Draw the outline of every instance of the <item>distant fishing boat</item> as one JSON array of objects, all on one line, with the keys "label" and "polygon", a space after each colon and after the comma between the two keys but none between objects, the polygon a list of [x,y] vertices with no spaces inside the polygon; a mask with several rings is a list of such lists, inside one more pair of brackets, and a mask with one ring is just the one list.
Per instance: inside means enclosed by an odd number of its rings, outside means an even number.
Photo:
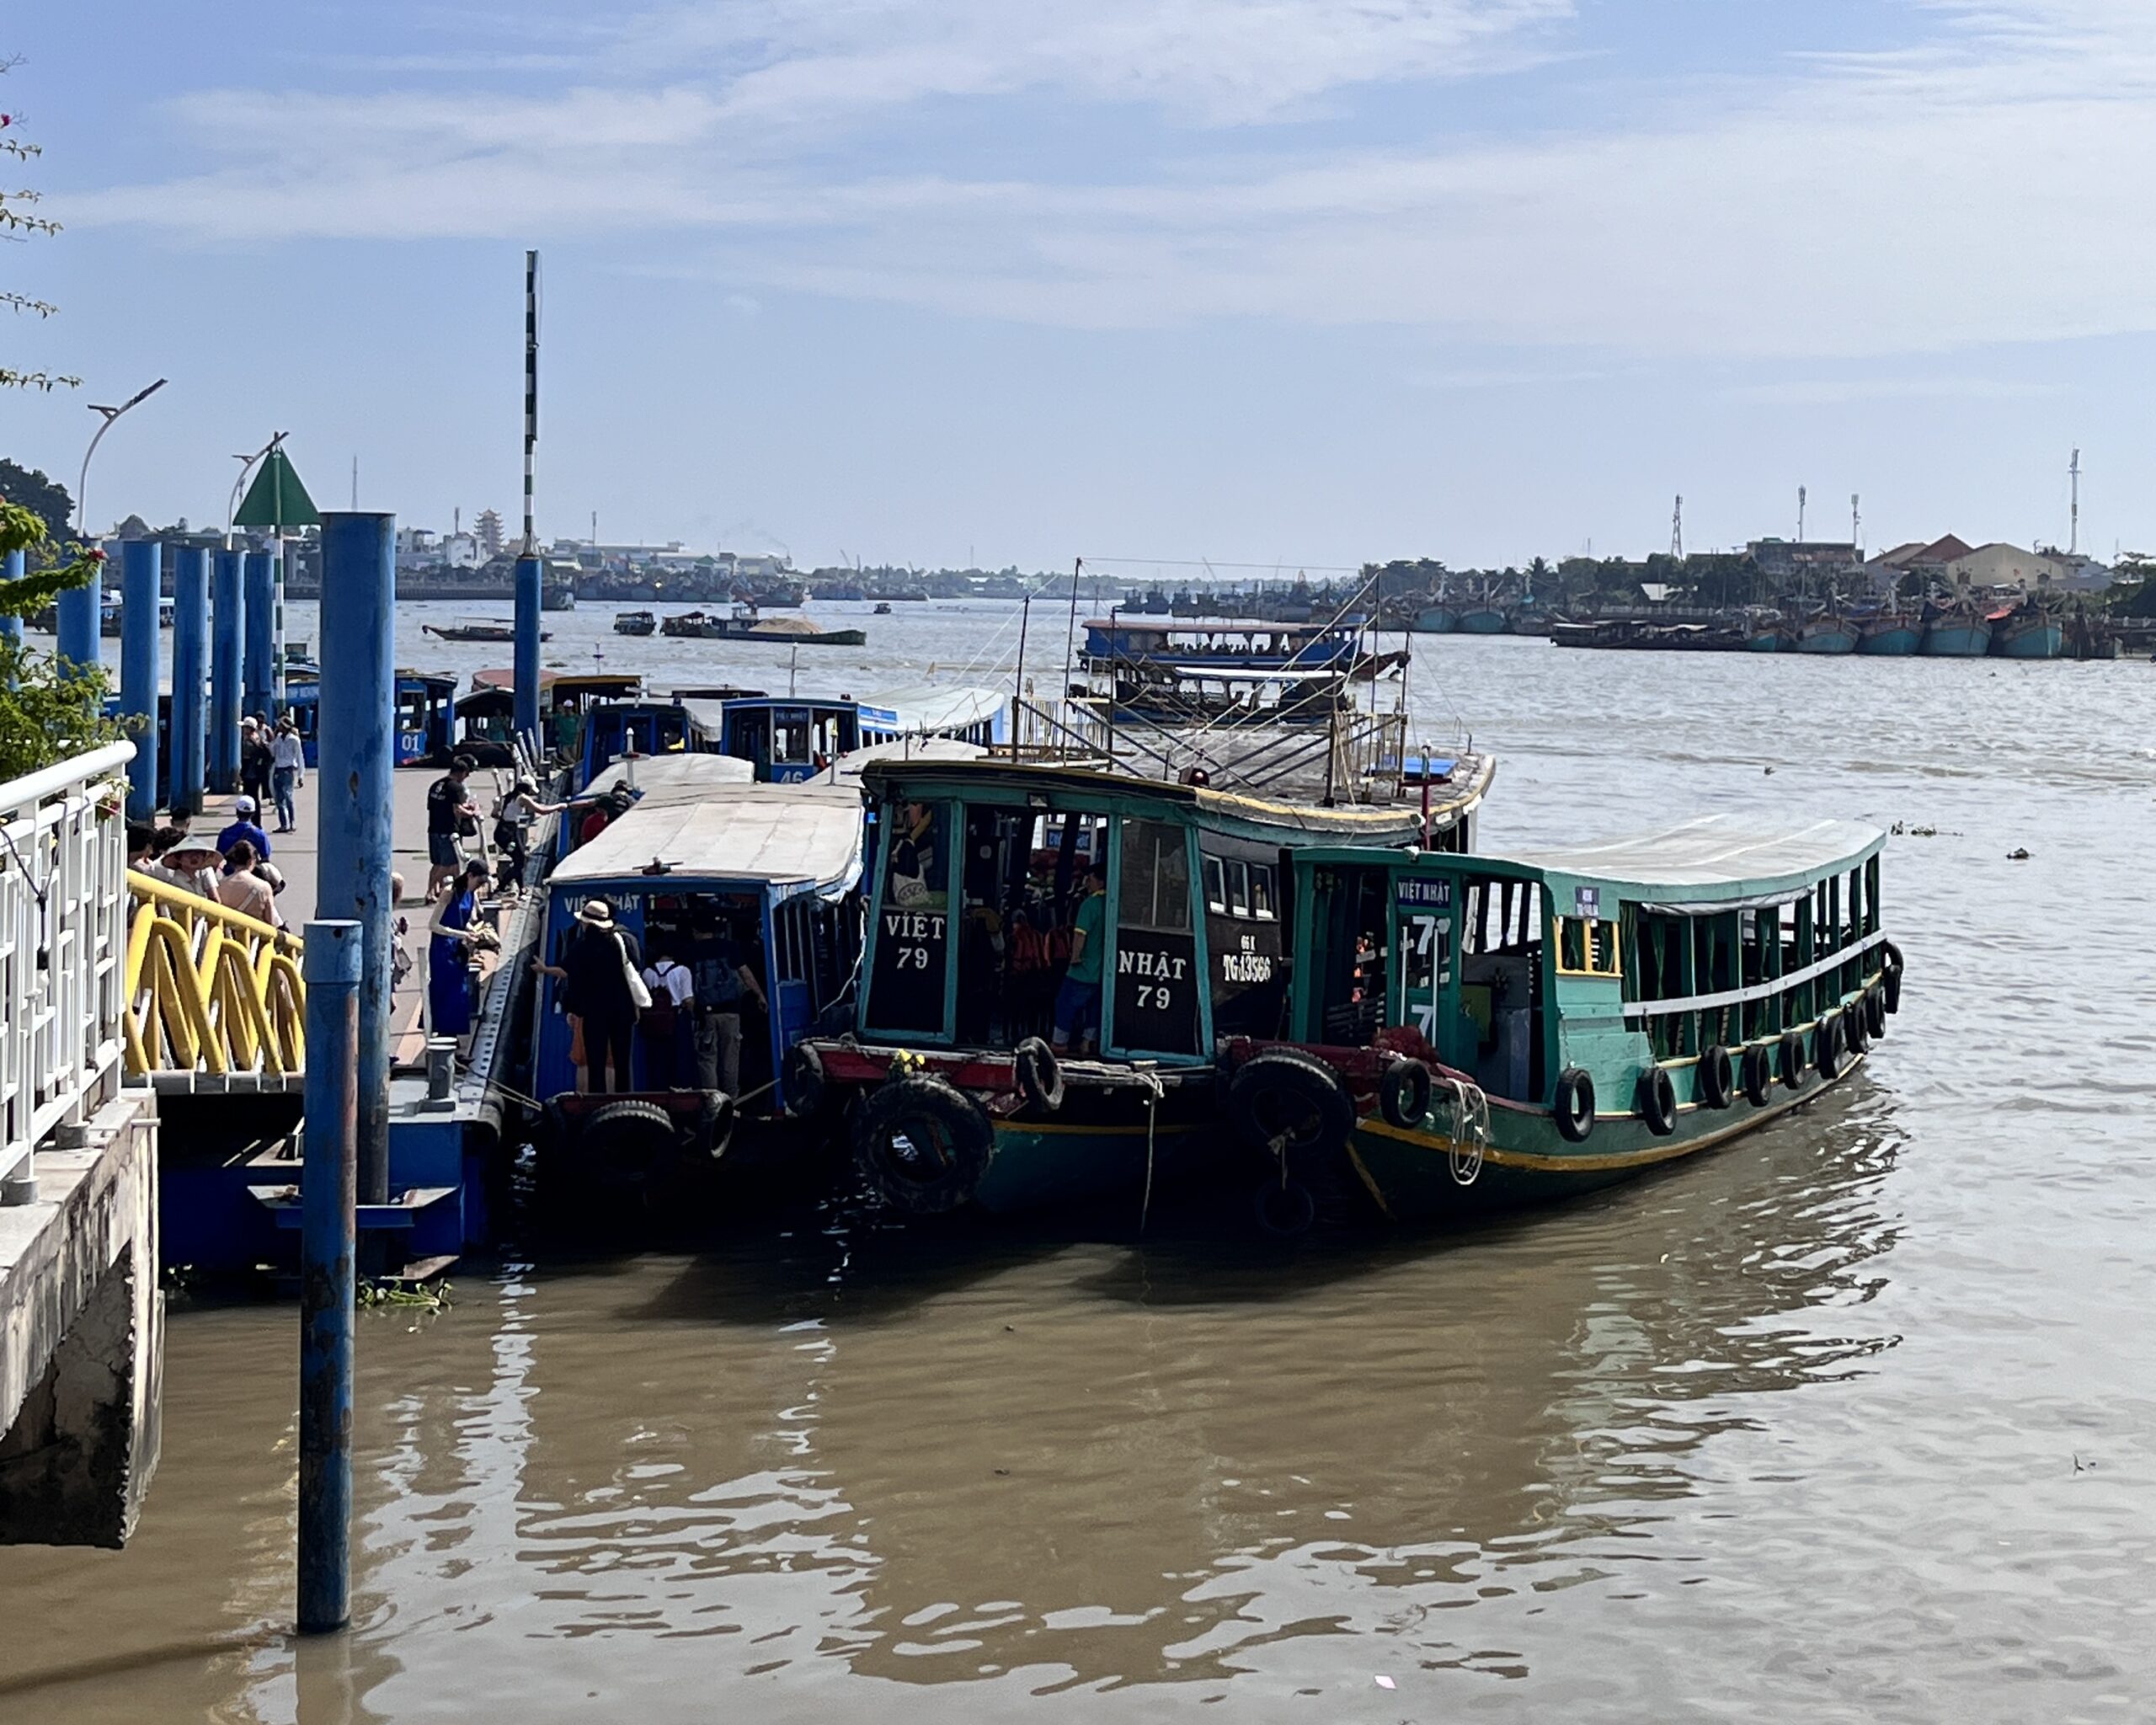
[{"label": "distant fishing boat", "polygon": [[[421,624],[422,632],[446,642],[513,644],[515,638],[514,624],[477,621],[444,626]],[[542,642],[552,638],[552,632],[542,630],[540,638]]]},{"label": "distant fishing boat", "polygon": [[647,637],[656,633],[657,622],[654,614],[648,611],[616,613],[613,622],[614,633],[626,636]]},{"label": "distant fishing boat", "polygon": [[1965,606],[1934,613],[1927,619],[1920,651],[1924,657],[1983,657],[1988,649],[1993,624],[1988,617]]},{"label": "distant fishing boat", "polygon": [[1508,628],[1508,615],[1502,606],[1486,603],[1466,607],[1458,616],[1458,633],[1489,635],[1505,633]]},{"label": "distant fishing boat", "polygon": [[874,606],[873,614],[878,616],[894,615],[892,604],[888,601],[879,601]]},{"label": "distant fishing boat", "polygon": [[866,632],[860,629],[827,630],[806,617],[762,617],[752,606],[737,605],[728,616],[697,611],[664,619],[659,629],[668,638],[746,640],[833,646],[856,646],[866,644]]},{"label": "distant fishing boat", "polygon": [[1770,617],[1750,625],[1745,631],[1741,644],[1742,650],[1756,653],[1771,653],[1790,649],[1793,638],[1790,627],[1777,617]]},{"label": "distant fishing boat", "polygon": [[2051,613],[2026,605],[1993,622],[1989,647],[1991,655],[2020,659],[2055,659],[2064,655],[2064,629],[2059,620]]},{"label": "distant fishing boat", "polygon": [[1444,634],[1457,632],[1461,620],[1456,609],[1445,603],[1435,603],[1422,607],[1415,612],[1410,624],[1411,633]]},{"label": "distant fishing boat", "polygon": [[1865,656],[1908,656],[1918,654],[1923,641],[1923,630],[1920,617],[1891,611],[1866,618],[1860,623],[1857,651]]},{"label": "distant fishing boat", "polygon": [[1802,654],[1847,654],[1854,651],[1858,644],[1858,628],[1849,619],[1831,612],[1811,618],[1799,626],[1795,649]]}]

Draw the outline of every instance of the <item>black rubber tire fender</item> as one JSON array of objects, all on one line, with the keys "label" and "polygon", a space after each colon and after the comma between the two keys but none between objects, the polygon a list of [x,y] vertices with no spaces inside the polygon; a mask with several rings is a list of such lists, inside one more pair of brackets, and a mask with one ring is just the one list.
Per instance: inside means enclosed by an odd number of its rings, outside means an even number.
[{"label": "black rubber tire fender", "polygon": [[853,1139],[856,1162],[866,1183],[894,1208],[917,1216],[940,1214],[958,1208],[973,1196],[994,1156],[994,1124],[980,1104],[938,1076],[915,1072],[891,1080],[865,1098],[855,1122]]},{"label": "black rubber tire fender", "polygon": [[1823,1015],[1816,1023],[1813,1034],[1814,1064],[1822,1081],[1832,1081],[1839,1076],[1844,1060],[1839,1014]]},{"label": "black rubber tire fender", "polygon": [[1875,987],[1867,991],[1864,998],[1864,1007],[1869,1039],[1874,1041],[1882,1039],[1886,1033],[1886,1012],[1882,988]]},{"label": "black rubber tire fender", "polygon": [[739,1119],[734,1098],[723,1092],[707,1092],[705,1104],[699,1126],[707,1157],[714,1162],[723,1158],[730,1146]]},{"label": "black rubber tire fender", "polygon": [[1861,1054],[1868,1049],[1870,1039],[1869,1028],[1863,1002],[1858,1000],[1845,1006],[1838,1015],[1842,1040],[1844,1048],[1851,1054]]},{"label": "black rubber tire fender", "polygon": [[627,1098],[602,1104],[586,1118],[578,1135],[576,1163],[602,1184],[617,1188],[648,1185],[663,1172],[678,1148],[679,1133],[672,1117],[664,1107],[648,1101]]},{"label": "black rubber tire fender", "polygon": [[825,1066],[819,1051],[809,1044],[797,1044],[787,1051],[781,1070],[781,1092],[787,1114],[797,1119],[813,1118],[824,1109],[829,1093]]},{"label": "black rubber tire fender", "polygon": [[1305,1183],[1292,1178],[1283,1181],[1276,1178],[1261,1181],[1251,1194],[1252,1211],[1259,1229],[1270,1237],[1283,1241],[1299,1239],[1310,1231],[1316,1219],[1319,1206],[1315,1194]]},{"label": "black rubber tire fender", "polygon": [[1564,1069],[1557,1078],[1553,1101],[1553,1114],[1561,1136],[1572,1144],[1585,1142],[1593,1130],[1596,1115],[1596,1095],[1593,1077],[1585,1070],[1575,1066]]},{"label": "black rubber tire fender", "polygon": [[1726,1048],[1718,1044],[1706,1048],[1700,1057],[1696,1071],[1697,1099],[1709,1108],[1718,1111],[1728,1108],[1734,1101],[1736,1092],[1735,1073],[1732,1060]]},{"label": "black rubber tire fender", "polygon": [[1668,1069],[1657,1064],[1642,1071],[1637,1084],[1636,1110],[1652,1134],[1663,1137],[1673,1131],[1676,1123],[1676,1100],[1674,1087]]},{"label": "black rubber tire fender", "polygon": [[1882,967],[1880,987],[1884,998],[1884,1011],[1889,1014],[1897,1014],[1905,962],[1902,951],[1893,942],[1888,941],[1881,944]]},{"label": "black rubber tire fender", "polygon": [[1769,1101],[1774,1081],[1774,1055],[1765,1044],[1755,1044],[1745,1049],[1742,1064],[1742,1087],[1748,1101],[1755,1107],[1765,1107]]},{"label": "black rubber tire fender", "polygon": [[1801,1087],[1806,1066],[1804,1039],[1800,1033],[1791,1030],[1782,1033],[1778,1045],[1778,1071],[1780,1081],[1787,1087],[1793,1090]]},{"label": "black rubber tire fender", "polygon": [[1410,1057],[1394,1061],[1385,1071],[1378,1081],[1378,1097],[1381,1114],[1387,1123],[1397,1129],[1410,1130],[1422,1125],[1429,1114],[1433,1092],[1433,1075],[1426,1062]]},{"label": "black rubber tire fender", "polygon": [[1334,1154],[1344,1148],[1354,1127],[1355,1108],[1343,1082],[1333,1069],[1312,1056],[1289,1049],[1268,1049],[1253,1056],[1236,1071],[1228,1087],[1227,1112],[1232,1128],[1252,1147],[1269,1151],[1278,1149],[1303,1156]]},{"label": "black rubber tire fender", "polygon": [[1030,1105],[1049,1114],[1059,1111],[1065,1097],[1065,1086],[1060,1062],[1049,1044],[1037,1035],[1022,1039],[1014,1050],[1013,1066],[1018,1088]]}]

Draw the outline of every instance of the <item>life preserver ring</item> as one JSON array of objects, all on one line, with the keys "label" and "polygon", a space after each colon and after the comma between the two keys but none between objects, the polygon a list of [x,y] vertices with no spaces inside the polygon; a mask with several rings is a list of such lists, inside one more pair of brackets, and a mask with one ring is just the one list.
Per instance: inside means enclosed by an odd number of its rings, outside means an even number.
[{"label": "life preserver ring", "polygon": [[1718,1111],[1728,1108],[1735,1099],[1735,1076],[1732,1059],[1726,1048],[1717,1044],[1706,1049],[1700,1055],[1696,1071],[1698,1099],[1707,1108]]},{"label": "life preserver ring", "polygon": [[1675,1129],[1677,1105],[1673,1084],[1666,1068],[1657,1065],[1645,1070],[1638,1081],[1636,1107],[1642,1119],[1654,1135],[1668,1135]]},{"label": "life preserver ring", "polygon": [[1900,948],[1891,940],[1881,944],[1882,965],[1881,987],[1884,998],[1884,1010],[1889,1014],[1898,1013],[1902,980],[1905,968],[1905,962]]},{"label": "life preserver ring", "polygon": [[1237,1071],[1228,1089],[1227,1110],[1231,1126],[1251,1146],[1275,1153],[1332,1155],[1345,1147],[1354,1125],[1355,1108],[1342,1080],[1330,1065],[1292,1049],[1268,1049],[1253,1056]]},{"label": "life preserver ring", "polygon": [[782,1069],[781,1090],[787,1113],[796,1118],[810,1118],[821,1111],[828,1093],[825,1066],[819,1050],[807,1044],[798,1044],[787,1050]]},{"label": "life preserver ring", "polygon": [[1569,1143],[1584,1143],[1594,1128],[1596,1112],[1595,1088],[1591,1075],[1579,1067],[1567,1067],[1558,1075],[1553,1101],[1553,1113],[1560,1135]]},{"label": "life preserver ring", "polygon": [[1764,1107],[1769,1101],[1774,1078],[1773,1057],[1765,1044],[1756,1044],[1744,1049],[1742,1072],[1742,1087],[1747,1098],[1754,1107]]},{"label": "life preserver ring", "polygon": [[1838,1014],[1822,1016],[1816,1023],[1813,1035],[1814,1064],[1822,1081],[1831,1081],[1839,1076],[1844,1052]]},{"label": "life preserver ring", "polygon": [[1863,1002],[1868,1034],[1871,1040],[1880,1040],[1886,1033],[1886,1014],[1883,991],[1876,986],[1865,993]]},{"label": "life preserver ring", "polygon": [[1850,1002],[1838,1015],[1840,1033],[1844,1048],[1853,1054],[1862,1054],[1869,1046],[1870,1034],[1861,1001]]},{"label": "life preserver ring", "polygon": [[937,1075],[914,1072],[892,1079],[867,1097],[859,1112],[853,1135],[856,1162],[866,1183],[895,1208],[912,1215],[942,1214],[969,1200],[994,1157],[994,1123],[979,1103]]},{"label": "life preserver ring", "polygon": [[1806,1065],[1804,1039],[1801,1033],[1792,1030],[1783,1033],[1778,1044],[1779,1075],[1783,1085],[1793,1090],[1801,1087]]},{"label": "life preserver ring", "polygon": [[1031,1105],[1047,1113],[1059,1111],[1065,1099],[1065,1087],[1059,1059],[1049,1044],[1038,1036],[1023,1039],[1014,1049],[1013,1065],[1018,1088]]},{"label": "life preserver ring", "polygon": [[602,1104],[584,1120],[577,1140],[577,1162],[600,1183],[616,1188],[651,1184],[673,1160],[679,1141],[673,1118],[663,1106],[646,1101],[627,1098]]},{"label": "life preserver ring", "polygon": [[1411,1057],[1399,1060],[1390,1065],[1378,1080],[1378,1096],[1381,1114],[1390,1125],[1404,1130],[1420,1126],[1429,1114],[1433,1090],[1431,1069],[1423,1061]]}]

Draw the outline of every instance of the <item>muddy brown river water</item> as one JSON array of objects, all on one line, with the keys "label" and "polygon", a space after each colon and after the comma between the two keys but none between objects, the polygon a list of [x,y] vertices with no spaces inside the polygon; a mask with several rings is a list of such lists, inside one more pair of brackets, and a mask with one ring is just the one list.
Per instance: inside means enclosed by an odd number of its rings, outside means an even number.
[{"label": "muddy brown river water", "polygon": [[[2156,984],[2148,903],[2156,864],[2156,667],[1588,654],[1523,641],[1420,641],[1414,703],[1439,738],[1461,717],[1502,759],[1483,847],[1602,835],[1711,808],[1910,825],[1886,853],[1886,920],[1909,959],[1903,1009],[1862,1075],[1827,1100],[1714,1155],[1577,1204],[1450,1235],[1328,1235],[1292,1252],[1254,1244],[1225,1200],[1013,1228],[904,1229],[835,1209],[728,1216],[664,1252],[464,1268],[445,1313],[371,1311],[360,1321],[354,1628],[341,1638],[292,1640],[295,1316],[280,1305],[176,1306],[168,1332],[163,1457],[136,1540],[122,1553],[0,1551],[0,1720],[988,1719],[1540,1720],[2135,1721],[2156,1706]],[[803,665],[803,681],[862,693],[907,667],[953,669],[1005,626],[1010,606],[936,605],[873,620],[872,649]],[[591,608],[552,620],[557,659],[686,666],[685,644],[616,642]]]}]

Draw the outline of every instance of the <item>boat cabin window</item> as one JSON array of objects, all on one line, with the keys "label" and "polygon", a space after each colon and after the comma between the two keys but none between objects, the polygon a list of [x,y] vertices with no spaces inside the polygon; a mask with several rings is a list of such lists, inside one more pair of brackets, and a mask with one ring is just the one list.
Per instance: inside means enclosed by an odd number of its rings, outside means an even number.
[{"label": "boat cabin window", "polygon": [[1321,1005],[1321,1041],[1338,1045],[1358,1046],[1369,1043],[1387,1020],[1391,944],[1390,870],[1383,866],[1346,866],[1320,870],[1315,881],[1318,921],[1314,931],[1321,969],[1318,996]]},{"label": "boat cabin window", "polygon": [[790,711],[777,714],[772,734],[771,761],[774,765],[812,763],[814,756],[811,720],[806,712]]},{"label": "boat cabin window", "polygon": [[1113,947],[1114,973],[1113,1034],[1114,1047],[1127,1051],[1196,1055],[1200,1046],[1201,1027],[1187,830],[1168,823],[1126,817],[1122,820],[1120,868],[1117,883],[1117,924]]},{"label": "boat cabin window", "polygon": [[878,896],[874,959],[864,1023],[872,1030],[942,1033],[946,1027],[949,941],[947,892],[949,805],[902,800],[887,807],[883,824],[883,879]]},{"label": "boat cabin window", "polygon": [[1617,923],[1596,917],[1558,917],[1559,944],[1557,967],[1560,975],[1612,978],[1622,975]]},{"label": "boat cabin window", "polygon": [[[1464,885],[1460,928],[1459,1011],[1452,1025],[1442,1028],[1439,1052],[1448,1063],[1472,1069],[1486,1093],[1514,1100],[1533,1100],[1543,1088],[1544,927],[1542,887],[1534,881],[1497,877],[1469,877]],[[1582,927],[1582,951],[1591,957],[1605,949],[1614,964],[1617,945],[1614,923],[1560,918]]]},{"label": "boat cabin window", "polygon": [[1237,840],[1208,835],[1203,836],[1202,873],[1206,884],[1206,925],[1214,1036],[1284,1037],[1289,969],[1274,895],[1275,854]]}]

